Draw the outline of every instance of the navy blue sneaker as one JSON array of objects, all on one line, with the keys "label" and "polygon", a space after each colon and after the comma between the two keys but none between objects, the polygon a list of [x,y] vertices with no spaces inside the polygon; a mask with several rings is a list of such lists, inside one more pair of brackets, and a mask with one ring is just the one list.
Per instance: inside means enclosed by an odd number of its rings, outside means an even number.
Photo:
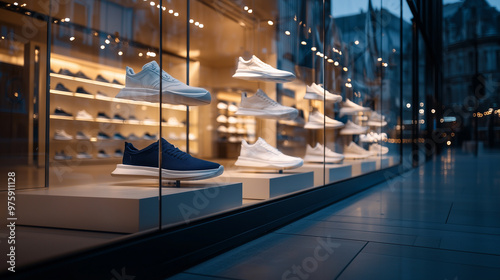
[{"label": "navy blue sneaker", "polygon": [[126,140],[126,139],[122,134],[117,132],[117,133],[114,134],[113,139],[118,140]]},{"label": "navy blue sneaker", "polygon": [[64,116],[70,117],[73,116],[72,114],[65,111],[59,107],[55,109],[54,113],[55,115]]},{"label": "navy blue sneaker", "polygon": [[96,81],[105,82],[105,83],[109,83],[109,80],[105,79],[102,75],[99,74],[96,78]]},{"label": "navy blue sneaker", "polygon": [[58,73],[59,74],[68,76],[75,77],[75,74],[71,72],[71,71],[67,69],[61,68]]},{"label": "navy blue sneaker", "polygon": [[97,118],[100,119],[105,119],[109,120],[111,118],[108,116],[103,112],[98,112]]},{"label": "navy blue sneaker", "polygon": [[[180,150],[162,138],[162,179],[171,180],[197,180],[206,179],[218,176],[222,174],[224,170],[223,166],[217,163],[207,161],[195,158],[188,154]],[[158,141],[141,150],[136,149],[131,143],[125,142],[125,146],[122,164],[118,164],[112,175],[117,175],[140,176],[158,178],[158,161],[159,141]]]},{"label": "navy blue sneaker", "polygon": [[97,139],[100,140],[109,140],[110,138],[110,136],[102,132],[99,132],[97,136]]},{"label": "navy blue sneaker", "polygon": [[58,83],[55,88],[55,90],[70,92],[70,90],[65,87],[62,83]]},{"label": "navy blue sneaker", "polygon": [[118,120],[123,121],[126,119],[124,118],[118,114],[115,114],[113,118],[114,120]]},{"label": "navy blue sneaker", "polygon": [[78,87],[76,90],[76,93],[86,94],[90,95],[92,94],[87,91],[82,87]]},{"label": "navy blue sneaker", "polygon": [[90,79],[89,77],[85,75],[82,71],[78,71],[75,75],[76,77],[86,79]]},{"label": "navy blue sneaker", "polygon": [[113,79],[112,83],[115,84],[120,85],[124,85],[122,83],[115,79]]}]

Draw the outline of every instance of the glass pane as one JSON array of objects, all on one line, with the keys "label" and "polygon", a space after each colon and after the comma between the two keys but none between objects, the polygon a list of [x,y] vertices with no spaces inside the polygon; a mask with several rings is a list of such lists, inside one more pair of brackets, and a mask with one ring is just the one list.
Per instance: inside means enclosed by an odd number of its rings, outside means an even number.
[{"label": "glass pane", "polygon": [[[45,186],[45,130],[46,126],[45,113],[45,91],[46,81],[44,73],[47,59],[46,48],[47,25],[42,15],[33,12],[26,3],[14,5],[14,1],[8,1],[9,3],[1,6],[2,15],[0,31],[0,83],[3,89],[0,104],[0,113],[2,134],[1,138],[2,144],[0,150],[0,168],[3,174],[10,172],[15,172],[15,185],[17,189],[39,188]],[[9,188],[5,183],[0,190],[5,191]]]}]

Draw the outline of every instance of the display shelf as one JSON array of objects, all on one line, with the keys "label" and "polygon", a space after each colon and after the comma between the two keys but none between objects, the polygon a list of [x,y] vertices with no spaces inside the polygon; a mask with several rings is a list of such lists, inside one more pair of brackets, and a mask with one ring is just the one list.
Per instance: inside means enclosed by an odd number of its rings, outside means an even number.
[{"label": "display shelf", "polygon": [[[49,93],[64,96],[77,97],[81,98],[92,99],[101,101],[118,103],[129,104],[140,106],[146,106],[156,108],[160,107],[156,103],[152,103],[143,101],[138,101],[119,98],[99,96],[100,95],[87,94],[83,94],[74,92],[70,92],[51,89]],[[169,109],[181,111],[186,111],[186,106],[180,105],[162,104],[162,109]]]},{"label": "display shelf", "polygon": [[55,73],[50,73],[50,76],[56,78],[83,83],[90,84],[107,87],[120,89],[124,88],[124,85],[120,85],[111,83],[109,83],[87,79],[76,77]]},{"label": "display shelf", "polygon": [[[158,216],[159,212],[157,180],[141,179],[143,180],[128,180],[124,182],[116,181],[105,183],[68,187],[52,187],[34,190],[21,191],[17,194],[16,201],[19,207],[18,215],[23,218],[18,223],[25,225],[99,231],[132,233],[158,227]],[[242,187],[241,183],[182,182],[180,188],[162,188],[162,224],[187,223],[194,219],[242,206]],[[208,203],[202,207],[198,204],[200,198],[207,199]],[[197,210],[189,213],[189,209]]]},{"label": "display shelf", "polygon": [[[325,178],[325,184],[327,184],[346,179],[352,177],[352,164],[347,163],[335,164],[327,164],[323,165],[322,163],[306,163],[301,167],[296,170],[302,172],[314,172],[314,186],[319,186],[323,185],[323,178]],[[326,171],[326,173],[323,172]]]},{"label": "display shelf", "polygon": [[306,172],[302,173],[290,171],[280,174],[276,172],[268,171],[242,171],[236,170],[234,171],[225,171],[220,177],[212,179],[221,181],[235,183],[242,183],[243,191],[243,198],[248,199],[267,199],[290,193],[308,188],[314,186],[314,176],[313,172]]},{"label": "display shelf", "polygon": [[[119,120],[109,119],[101,119],[97,118],[93,119],[87,119],[65,116],[54,115],[50,115],[50,119],[59,120],[74,121],[78,121],[96,123],[104,123],[117,124],[130,125],[149,126],[158,127],[160,122],[145,123],[142,121],[132,121],[124,120],[126,121]],[[186,126],[182,124],[174,125],[173,125],[166,123],[162,123],[163,128],[164,127],[179,128],[185,128]]]},{"label": "display shelf", "polygon": [[369,159],[355,160],[344,160],[345,163],[348,164],[352,165],[352,175],[353,177],[368,173],[377,170],[377,161],[376,159],[368,158]]}]

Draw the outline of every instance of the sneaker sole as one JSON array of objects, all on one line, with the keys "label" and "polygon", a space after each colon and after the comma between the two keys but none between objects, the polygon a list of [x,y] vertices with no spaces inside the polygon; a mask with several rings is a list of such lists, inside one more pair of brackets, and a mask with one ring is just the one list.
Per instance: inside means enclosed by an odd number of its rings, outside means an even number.
[{"label": "sneaker sole", "polygon": [[344,159],[342,158],[338,158],[326,157],[324,160],[323,156],[319,156],[307,155],[304,157],[304,161],[307,162],[313,162],[324,163],[322,162],[329,163],[339,163]]},{"label": "sneaker sole", "polygon": [[378,127],[382,127],[387,125],[387,122],[383,121],[385,122],[368,121],[367,124],[367,125],[372,126]]},{"label": "sneaker sole", "polygon": [[309,122],[305,124],[304,128],[307,129],[324,129],[322,128],[331,129],[339,129],[344,127],[345,126],[344,124],[334,125],[327,125],[324,127],[323,123],[317,123]]},{"label": "sneaker sole", "polygon": [[258,80],[262,81],[281,82],[287,82],[292,81],[297,77],[288,75],[286,76],[271,74],[273,73],[263,72],[247,71],[237,70],[235,74],[231,77],[236,78],[237,78],[245,80]]},{"label": "sneaker sole", "polygon": [[235,163],[235,166],[246,167],[262,168],[267,169],[294,169],[302,166],[303,165],[303,161],[295,163],[285,162],[272,162],[268,160],[264,160],[252,158],[242,157],[240,155]]},{"label": "sneaker sole", "polygon": [[340,131],[340,135],[357,135],[366,133],[368,129],[363,129],[365,130],[360,131],[362,130],[342,130]]},{"label": "sneaker sole", "polygon": [[367,158],[371,156],[371,154],[363,155],[355,154],[351,154],[347,153],[349,154],[344,154],[345,159],[363,159]]},{"label": "sneaker sole", "polygon": [[[206,105],[211,103],[211,96],[208,91],[201,93],[195,95],[197,96],[187,96],[181,92],[164,91],[166,92],[162,92],[162,102],[175,105],[184,105],[191,106]],[[151,102],[152,103],[159,103],[159,90],[144,88],[126,88],[121,89],[116,98],[126,99],[130,100]]]},{"label": "sneaker sole", "polygon": [[[221,164],[218,169],[198,170],[193,170],[185,171],[162,169],[162,179],[171,180],[199,180],[211,178],[216,177],[220,175],[224,172],[224,168]],[[113,176],[134,176],[139,177],[158,178],[159,168],[153,167],[138,166],[121,164],[117,164],[116,169],[110,174]]]},{"label": "sneaker sole", "polygon": [[277,113],[270,111],[266,111],[257,109],[253,109],[243,108],[240,107],[236,112],[235,115],[238,116],[253,116],[262,118],[275,119],[291,120],[295,119],[298,115],[298,111],[295,111],[283,113]]}]

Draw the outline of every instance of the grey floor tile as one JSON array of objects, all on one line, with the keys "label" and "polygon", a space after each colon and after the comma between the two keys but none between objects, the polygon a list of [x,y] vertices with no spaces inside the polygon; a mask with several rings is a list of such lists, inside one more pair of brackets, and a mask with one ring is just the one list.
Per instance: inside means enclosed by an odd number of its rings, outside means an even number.
[{"label": "grey floor tile", "polygon": [[496,211],[480,211],[472,209],[463,210],[453,209],[452,210],[448,219],[448,223],[453,224],[468,225],[472,226],[493,227],[500,227],[500,212]]},{"label": "grey floor tile", "polygon": [[434,279],[439,280],[480,279],[484,280],[488,279],[497,280],[500,278],[500,269],[487,267],[466,265],[453,263],[441,262],[411,258],[364,253],[360,253],[340,276],[338,280],[357,280],[362,279],[379,280],[396,279],[407,280],[419,279],[432,280]]},{"label": "grey floor tile", "polygon": [[186,272],[197,274],[240,279],[293,279],[293,277],[310,277],[310,279],[332,279],[341,272],[366,243],[364,242],[344,240],[322,237],[297,236],[278,234],[270,234],[223,254],[190,269]]}]

